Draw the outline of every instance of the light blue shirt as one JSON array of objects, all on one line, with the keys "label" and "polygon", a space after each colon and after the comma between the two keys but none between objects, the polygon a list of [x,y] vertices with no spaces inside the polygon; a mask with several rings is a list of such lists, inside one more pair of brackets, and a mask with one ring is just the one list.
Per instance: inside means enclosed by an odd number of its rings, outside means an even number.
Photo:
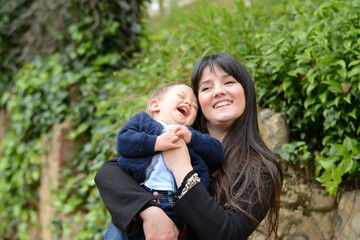
[{"label": "light blue shirt", "polygon": [[[147,168],[146,171],[146,178],[144,182],[141,184],[143,184],[148,188],[154,190],[172,191],[174,192],[176,191],[176,187],[175,180],[173,175],[167,168],[165,164],[161,153],[154,155],[151,162]],[[164,122],[158,121],[159,122],[164,126],[164,128],[162,132],[167,132],[168,130],[177,125],[168,125]]]}]

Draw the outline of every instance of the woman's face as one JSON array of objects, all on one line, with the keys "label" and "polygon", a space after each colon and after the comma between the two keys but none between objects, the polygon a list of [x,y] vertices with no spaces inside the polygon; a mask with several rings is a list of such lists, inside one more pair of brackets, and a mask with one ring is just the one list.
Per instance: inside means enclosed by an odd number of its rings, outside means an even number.
[{"label": "woman's face", "polygon": [[214,67],[214,71],[211,71],[209,67],[205,68],[200,79],[199,84],[198,100],[203,113],[207,121],[207,128],[209,129],[209,133],[216,131],[227,131],[235,121],[237,119],[243,114],[246,103],[244,90],[241,84],[233,77],[215,65]]}]

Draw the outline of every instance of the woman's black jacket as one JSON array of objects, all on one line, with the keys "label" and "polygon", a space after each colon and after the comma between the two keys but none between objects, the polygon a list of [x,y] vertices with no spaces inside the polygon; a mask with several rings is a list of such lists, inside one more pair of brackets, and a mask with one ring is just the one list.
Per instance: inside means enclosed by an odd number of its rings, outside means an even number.
[{"label": "woman's black jacket", "polygon": [[[197,184],[186,193],[174,206],[174,210],[181,216],[191,229],[189,232],[187,239],[213,240],[238,240],[247,239],[250,234],[254,231],[258,224],[253,222],[246,215],[239,211],[226,210],[213,199],[202,184]],[[122,170],[118,165],[116,159],[111,159],[102,165],[95,177],[95,182],[99,190],[101,196],[106,206],[112,217],[112,221],[116,226],[130,235],[138,224],[134,224],[140,209],[153,198],[152,194],[146,191],[133,179]],[[265,214],[259,214],[260,208],[256,203],[252,207],[253,216],[260,221],[263,219]],[[250,206],[243,205],[245,209]]]}]

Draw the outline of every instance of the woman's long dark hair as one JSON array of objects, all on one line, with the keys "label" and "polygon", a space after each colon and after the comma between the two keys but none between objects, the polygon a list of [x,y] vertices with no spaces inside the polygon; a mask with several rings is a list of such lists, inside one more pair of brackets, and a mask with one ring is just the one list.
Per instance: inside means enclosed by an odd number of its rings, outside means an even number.
[{"label": "woman's long dark hair", "polygon": [[[268,231],[268,239],[273,233],[277,239],[277,231],[279,215],[280,196],[282,181],[282,170],[274,155],[261,138],[258,128],[256,98],[254,84],[246,68],[241,64],[231,55],[224,53],[206,56],[197,63],[192,73],[192,86],[196,95],[198,96],[199,90],[199,82],[205,68],[209,67],[212,72],[215,65],[235,78],[244,88],[246,104],[243,114],[236,120],[227,133],[222,142],[225,153],[225,159],[221,167],[213,173],[214,179],[214,183],[212,187],[212,193],[215,199],[226,208],[242,212],[257,224],[267,215]],[[196,123],[194,127],[207,134],[206,121],[200,109],[199,110]]]}]

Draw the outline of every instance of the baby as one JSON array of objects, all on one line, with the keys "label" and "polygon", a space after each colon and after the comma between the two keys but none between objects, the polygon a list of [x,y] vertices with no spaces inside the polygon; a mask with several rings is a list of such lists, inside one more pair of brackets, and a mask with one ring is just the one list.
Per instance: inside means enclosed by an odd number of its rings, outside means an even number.
[{"label": "baby", "polygon": [[[183,138],[188,147],[193,167],[200,178],[205,187],[209,187],[209,167],[214,167],[219,165],[224,159],[224,153],[221,143],[216,139],[206,134],[203,134],[190,127],[194,122],[197,116],[198,106],[197,99],[191,87],[183,83],[171,83],[157,90],[150,98],[147,105],[147,113],[142,112],[132,117],[121,129],[118,134],[117,143],[117,150],[120,155],[118,162],[121,168],[129,174],[147,190],[153,194],[155,199],[153,203],[162,208],[167,215],[171,218],[181,231],[182,224],[180,217],[171,209],[177,199],[176,184],[173,175],[166,167],[161,152],[179,147],[176,143],[179,138]],[[145,239],[144,234],[140,233],[130,239]]]}]

